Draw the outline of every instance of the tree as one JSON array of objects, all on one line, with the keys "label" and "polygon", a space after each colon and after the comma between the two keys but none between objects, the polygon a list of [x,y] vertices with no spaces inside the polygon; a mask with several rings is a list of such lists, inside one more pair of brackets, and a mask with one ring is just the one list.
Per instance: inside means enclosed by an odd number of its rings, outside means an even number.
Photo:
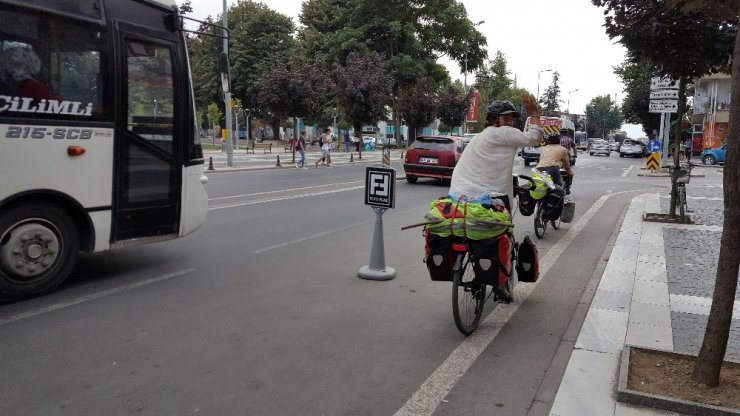
[{"label": "tree", "polygon": [[651,78],[658,75],[658,69],[649,63],[641,62],[634,62],[627,58],[620,66],[614,68],[614,72],[620,79],[625,86],[626,95],[622,103],[622,110],[625,121],[631,123],[638,124],[642,124],[644,132],[648,134],[655,130],[659,130],[660,126],[660,113],[649,113],[650,82]]},{"label": "tree", "polygon": [[560,102],[559,97],[560,93],[559,80],[559,71],[554,71],[552,77],[552,83],[547,88],[541,97],[539,102],[542,107],[542,114],[546,116],[560,116]]},{"label": "tree", "polygon": [[[352,62],[347,58],[351,52],[374,53],[386,63],[393,85],[390,97],[393,103],[402,88],[415,84],[418,77],[424,75],[438,83],[448,82],[449,76],[448,72],[435,61],[444,54],[459,63],[463,71],[466,65],[469,71],[479,68],[486,56],[485,38],[468,19],[465,7],[456,0],[415,1],[383,0],[348,0],[343,2],[334,0],[309,0],[304,2],[300,19],[305,28],[298,36],[306,42],[309,53],[315,52],[318,58],[326,62],[339,62],[342,66]],[[396,136],[400,130],[399,120],[394,120]],[[340,27],[331,24],[336,19],[342,23]],[[336,16],[329,21],[327,16]]]},{"label": "tree", "polygon": [[441,88],[438,94],[438,116],[443,124],[450,130],[454,127],[462,125],[465,120],[466,112],[468,106],[473,92],[472,90],[467,94],[464,93],[462,85],[458,85],[453,84]]},{"label": "tree", "polygon": [[606,139],[607,135],[610,130],[618,129],[622,124],[622,119],[621,112],[615,102],[611,98],[609,94],[605,96],[598,96],[592,99],[590,103],[586,105],[587,133],[587,137],[599,137]]},{"label": "tree", "polygon": [[[228,9],[229,33],[229,52],[231,83],[231,91],[235,97],[240,98],[253,116],[271,119],[274,128],[280,121],[272,118],[271,114],[261,108],[257,98],[259,94],[258,81],[263,72],[269,71],[281,61],[285,61],[295,44],[291,34],[296,30],[291,18],[269,9],[266,5],[250,0],[242,0]],[[197,106],[202,108],[211,102],[223,102],[218,64],[220,55],[223,50],[222,38],[200,34],[192,37],[189,41],[193,81]],[[201,26],[199,31],[221,36],[220,31]],[[218,24],[209,16],[205,21]]]},{"label": "tree", "polygon": [[[593,5],[604,7],[606,33],[611,38],[617,38],[626,47],[628,58],[635,62],[647,62],[655,66],[661,75],[669,76],[678,82],[678,104],[677,119],[681,120],[685,112],[686,104],[686,85],[694,78],[710,73],[726,69],[731,58],[737,22],[734,15],[731,19],[720,19],[712,18],[692,10],[683,10],[679,7],[667,7],[664,0],[592,0]],[[680,137],[676,136],[675,143],[670,210],[669,217],[676,218],[677,189],[676,184],[679,174]],[[682,0],[675,4],[683,4],[688,0]]]},{"label": "tree", "polygon": [[[723,174],[724,219],[717,270],[711,308],[703,341],[692,375],[696,381],[711,386],[718,386],[721,367],[726,351],[732,318],[734,297],[737,287],[738,272],[740,268],[740,194],[736,191],[740,185],[740,173],[735,169],[724,169]],[[682,4],[682,10],[703,13],[715,19],[738,19],[740,6],[735,0],[715,0],[709,8],[705,2],[690,0]],[[727,142],[726,165],[736,167],[740,161],[740,100],[731,100],[729,131]],[[731,93],[733,97],[740,97],[740,45],[740,37],[735,36],[733,48]],[[669,6],[678,6],[674,0],[667,0]]]},{"label": "tree", "polygon": [[482,100],[488,103],[500,98],[504,93],[512,88],[513,81],[510,77],[510,72],[507,66],[507,61],[504,54],[499,50],[493,60],[489,60],[476,75],[476,80],[475,87],[480,91]]},{"label": "tree", "polygon": [[[720,70],[732,59],[732,95],[738,97],[740,92],[740,39],[736,35],[740,6],[736,0],[717,0],[710,2],[691,0],[666,0],[664,9],[656,8],[656,1],[644,2],[651,8],[637,25],[626,27],[627,21],[619,20],[627,33],[620,35],[629,39],[625,45],[631,57],[639,57],[645,47],[654,51],[645,51],[647,60],[660,68],[661,72],[676,78],[696,77]],[[721,366],[726,351],[731,322],[733,305],[740,265],[740,193],[736,192],[740,184],[740,173],[735,169],[726,169],[723,174],[724,220],[712,305],[703,342],[692,375],[696,381],[713,387],[718,385]],[[730,111],[730,130],[727,147],[726,162],[727,166],[739,166],[740,160],[740,100],[732,100]],[[628,32],[632,30],[654,35],[645,45],[635,44]],[[622,14],[631,9],[621,2],[604,2],[593,0],[593,4],[609,3],[609,10]],[[672,194],[671,210],[675,213],[675,179]],[[639,10],[641,3],[625,2]],[[673,36],[669,38],[671,25],[675,25]],[[676,12],[680,14],[677,20],[665,20],[675,16]],[[683,109],[679,98],[679,119]],[[661,56],[659,52],[664,52],[668,56]],[[685,65],[684,69],[676,67]]]},{"label": "tree", "polygon": [[391,101],[392,79],[388,74],[386,64],[375,56],[354,52],[349,55],[348,60],[351,64],[343,65],[336,63],[332,72],[332,77],[335,83],[334,98],[338,106],[352,123],[357,139],[362,142],[361,138],[362,126],[367,123],[375,123],[382,120],[387,120],[387,108]]},{"label": "tree", "polygon": [[322,112],[326,97],[326,91],[332,89],[328,72],[322,68],[313,68],[304,61],[301,54],[297,54],[289,63],[279,63],[273,70],[263,73],[258,82],[257,87],[259,91],[258,99],[262,107],[274,114],[274,119],[279,120],[286,116],[306,118],[318,116]]},{"label": "tree", "polygon": [[439,104],[439,97],[431,81],[424,77],[420,77],[415,84],[401,90],[397,101],[396,108],[402,118],[410,129],[409,136],[409,145],[415,140],[417,130],[418,130],[431,123],[435,118],[438,112]]}]

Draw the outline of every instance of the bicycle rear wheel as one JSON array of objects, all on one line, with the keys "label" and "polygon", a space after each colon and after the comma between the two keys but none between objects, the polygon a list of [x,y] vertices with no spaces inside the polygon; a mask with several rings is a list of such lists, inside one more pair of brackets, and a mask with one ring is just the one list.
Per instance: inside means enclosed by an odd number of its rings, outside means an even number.
[{"label": "bicycle rear wheel", "polygon": [[535,234],[537,238],[541,238],[544,236],[547,229],[547,225],[548,221],[544,217],[544,209],[541,203],[538,202],[536,212],[534,219],[534,224]]},{"label": "bicycle rear wheel", "polygon": [[486,285],[478,283],[479,281],[475,276],[472,262],[468,252],[457,254],[455,261],[455,267],[453,274],[452,296],[454,321],[459,331],[465,335],[468,335],[475,331],[481,318],[486,297]]}]

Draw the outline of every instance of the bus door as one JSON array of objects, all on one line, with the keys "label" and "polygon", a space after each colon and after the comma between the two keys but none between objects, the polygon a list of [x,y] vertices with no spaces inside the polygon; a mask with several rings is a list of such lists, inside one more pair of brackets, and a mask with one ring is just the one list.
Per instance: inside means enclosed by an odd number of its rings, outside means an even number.
[{"label": "bus door", "polygon": [[119,38],[121,49],[119,70],[122,76],[121,94],[116,98],[121,104],[117,117],[119,125],[116,149],[116,196],[113,240],[177,235],[180,221],[181,174],[179,168],[182,164],[180,153],[181,121],[186,94],[178,93],[178,76],[183,77],[182,71],[175,70],[176,43],[138,35],[123,33]]}]

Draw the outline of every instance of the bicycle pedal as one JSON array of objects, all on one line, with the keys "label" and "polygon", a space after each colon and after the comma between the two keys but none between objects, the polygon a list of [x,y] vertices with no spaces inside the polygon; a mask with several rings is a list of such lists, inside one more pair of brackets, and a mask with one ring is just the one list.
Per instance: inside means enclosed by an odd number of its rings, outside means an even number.
[{"label": "bicycle pedal", "polygon": [[513,297],[509,291],[505,288],[493,287],[494,297],[494,302],[505,303],[507,304],[513,302]]}]

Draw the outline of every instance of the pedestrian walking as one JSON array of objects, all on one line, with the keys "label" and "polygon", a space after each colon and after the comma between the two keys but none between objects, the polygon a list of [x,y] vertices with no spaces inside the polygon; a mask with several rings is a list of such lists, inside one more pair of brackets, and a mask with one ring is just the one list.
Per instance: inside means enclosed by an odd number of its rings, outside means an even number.
[{"label": "pedestrian walking", "polygon": [[316,169],[318,167],[319,162],[323,162],[327,167],[332,167],[330,151],[333,140],[331,133],[331,128],[327,127],[324,131],[324,133],[321,137],[321,141],[322,147],[321,146],[322,157],[315,162]]},{"label": "pedestrian walking", "polygon": [[345,152],[349,152],[351,143],[349,131],[346,130],[344,133],[343,138],[344,140]]},{"label": "pedestrian walking", "polygon": [[692,153],[692,140],[691,138],[687,138],[684,143],[684,149],[685,155],[687,160],[690,160]]},{"label": "pedestrian walking", "polygon": [[300,153],[300,158],[299,162],[295,164],[296,168],[308,169],[305,166],[305,159],[306,141],[305,137],[306,131],[301,131],[300,135],[297,141],[295,146],[295,150]]}]

